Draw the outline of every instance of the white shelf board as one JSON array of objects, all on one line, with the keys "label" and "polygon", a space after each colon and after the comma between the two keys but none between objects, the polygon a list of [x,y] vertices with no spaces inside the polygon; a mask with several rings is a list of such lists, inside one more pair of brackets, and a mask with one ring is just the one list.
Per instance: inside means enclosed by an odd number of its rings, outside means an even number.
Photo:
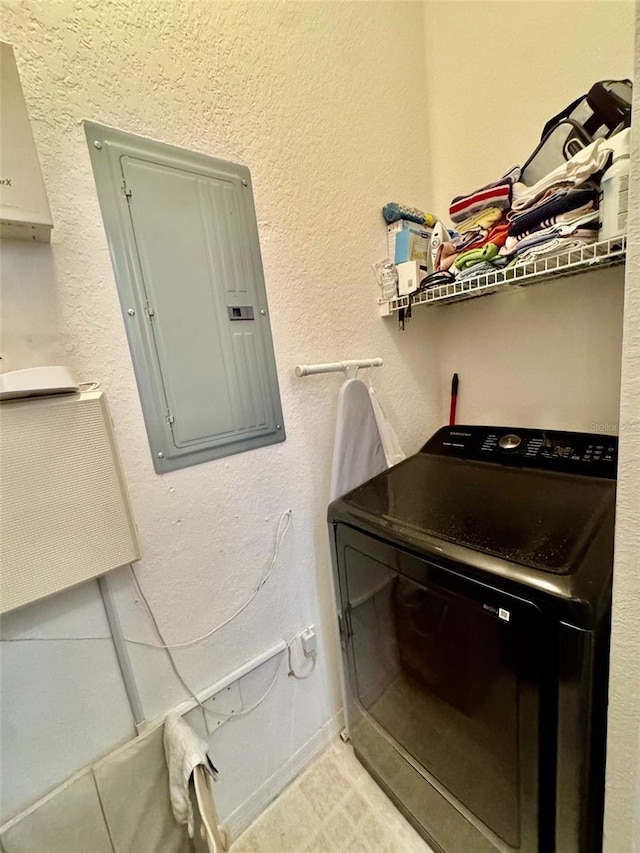
[{"label": "white shelf board", "polygon": [[475,277],[436,286],[423,291],[389,300],[378,300],[382,317],[409,306],[449,303],[475,298],[496,292],[516,289],[521,287],[545,282],[554,278],[566,277],[624,263],[626,251],[626,235],[614,239],[602,241],[535,260],[525,261],[504,269],[481,274]]}]

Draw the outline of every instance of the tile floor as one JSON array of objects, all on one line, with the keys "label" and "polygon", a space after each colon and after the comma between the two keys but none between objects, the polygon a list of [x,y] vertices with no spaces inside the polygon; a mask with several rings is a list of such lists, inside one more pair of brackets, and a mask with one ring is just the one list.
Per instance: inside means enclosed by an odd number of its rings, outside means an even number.
[{"label": "tile floor", "polygon": [[350,746],[337,739],[311,766],[307,771],[295,780],[239,838],[232,846],[232,853],[432,853],[429,848],[356,759]]}]

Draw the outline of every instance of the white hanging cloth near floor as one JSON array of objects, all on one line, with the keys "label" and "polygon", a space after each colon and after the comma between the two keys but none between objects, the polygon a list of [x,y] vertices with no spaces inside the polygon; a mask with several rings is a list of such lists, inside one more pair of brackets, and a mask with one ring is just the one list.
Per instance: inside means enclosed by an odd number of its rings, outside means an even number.
[{"label": "white hanging cloth near floor", "polygon": [[189,792],[190,781],[193,778],[199,815],[199,822],[202,840],[206,842],[209,853],[224,853],[228,848],[228,833],[225,827],[220,825],[211,786],[217,772],[210,761],[207,751],[207,745],[177,713],[171,713],[165,720],[163,737],[165,754],[169,773],[169,794],[174,815],[178,823],[186,824],[190,839],[194,837],[194,811]]},{"label": "white hanging cloth near floor", "polygon": [[373,388],[368,389],[359,379],[347,379],[341,387],[339,393],[333,456],[330,501],[339,497],[405,458],[400,448],[395,432],[386,419]]}]

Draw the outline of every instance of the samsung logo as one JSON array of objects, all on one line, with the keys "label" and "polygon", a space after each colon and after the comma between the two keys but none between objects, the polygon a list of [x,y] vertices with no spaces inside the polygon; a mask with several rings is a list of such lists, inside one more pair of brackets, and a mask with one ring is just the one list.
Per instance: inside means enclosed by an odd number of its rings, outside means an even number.
[{"label": "samsung logo", "polygon": [[467,432],[457,431],[451,431],[450,434],[451,436],[466,437],[471,437],[471,433]]}]

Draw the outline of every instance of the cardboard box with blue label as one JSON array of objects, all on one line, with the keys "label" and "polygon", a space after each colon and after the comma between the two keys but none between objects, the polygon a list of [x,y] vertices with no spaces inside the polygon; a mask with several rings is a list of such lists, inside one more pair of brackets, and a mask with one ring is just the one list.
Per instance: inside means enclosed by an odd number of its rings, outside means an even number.
[{"label": "cardboard box with blue label", "polygon": [[400,220],[388,226],[388,244],[389,258],[394,260],[395,265],[409,261],[425,261],[429,258],[432,229],[418,223],[406,220]]}]

